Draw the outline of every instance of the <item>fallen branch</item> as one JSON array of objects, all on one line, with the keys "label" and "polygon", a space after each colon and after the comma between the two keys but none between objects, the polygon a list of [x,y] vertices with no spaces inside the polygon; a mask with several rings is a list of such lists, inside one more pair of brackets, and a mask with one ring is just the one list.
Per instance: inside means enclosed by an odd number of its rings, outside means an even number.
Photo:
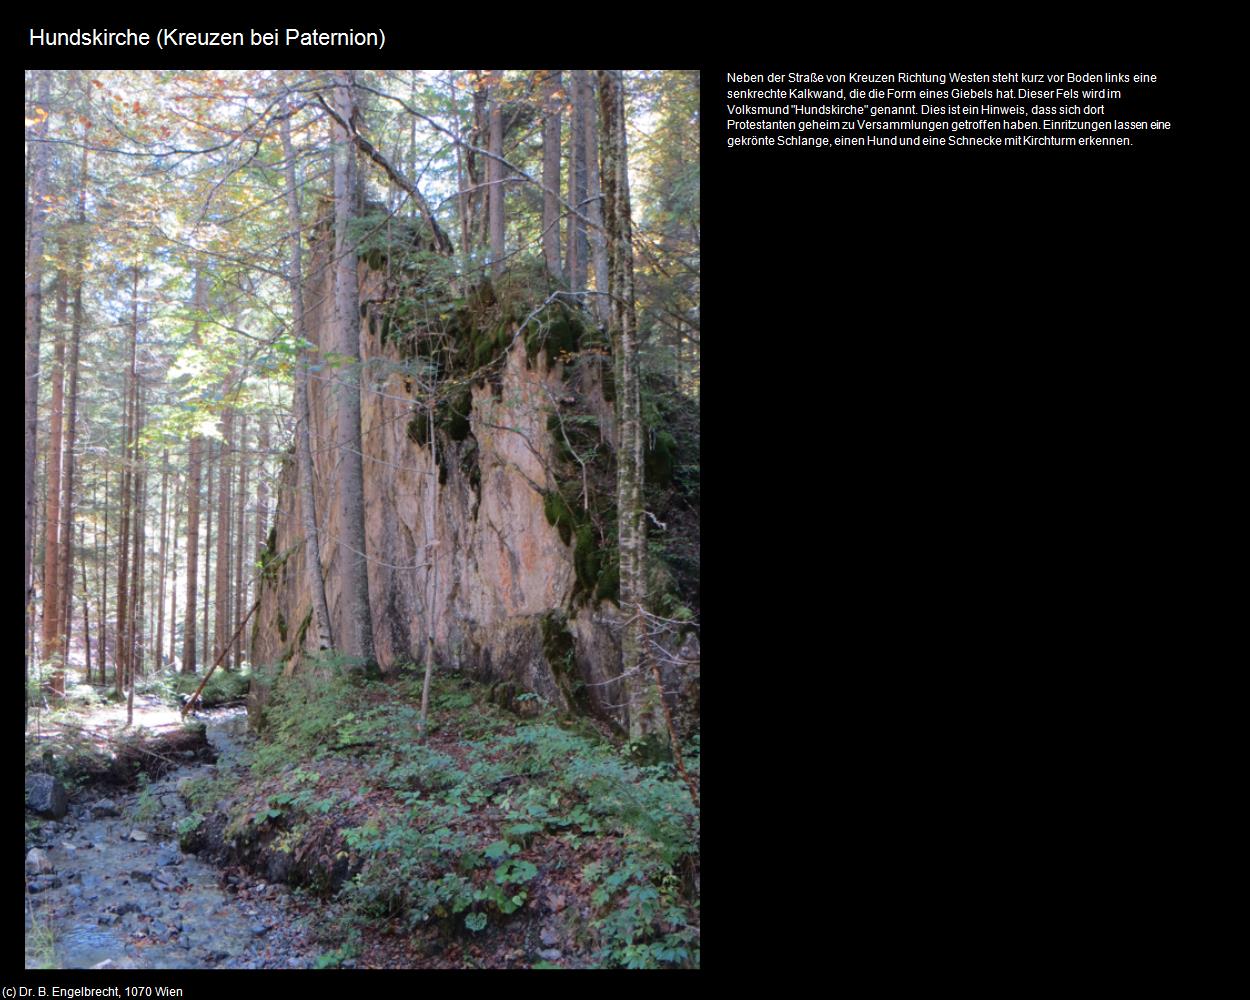
[{"label": "fallen branch", "polygon": [[197,702],[209,678],[231,649],[238,638],[247,622],[259,606],[260,601],[258,599],[241,622],[235,632],[203,679],[194,693],[181,708],[180,712],[183,719],[192,706]]}]

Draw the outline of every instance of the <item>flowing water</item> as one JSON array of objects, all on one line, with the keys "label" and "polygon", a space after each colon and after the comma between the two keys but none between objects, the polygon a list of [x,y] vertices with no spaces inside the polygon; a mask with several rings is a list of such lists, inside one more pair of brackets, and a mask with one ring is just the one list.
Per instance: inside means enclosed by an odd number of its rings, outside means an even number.
[{"label": "flowing water", "polygon": [[27,876],[26,913],[26,967],[90,968],[106,961],[116,968],[298,968],[311,966],[318,949],[305,939],[285,887],[230,874],[179,850],[174,827],[190,810],[177,790],[180,781],[238,767],[249,740],[245,709],[229,708],[200,713],[219,759],[214,765],[188,764],[134,793],[85,788],[72,795],[68,814],[59,822],[46,821],[27,843],[42,850],[53,870]]}]

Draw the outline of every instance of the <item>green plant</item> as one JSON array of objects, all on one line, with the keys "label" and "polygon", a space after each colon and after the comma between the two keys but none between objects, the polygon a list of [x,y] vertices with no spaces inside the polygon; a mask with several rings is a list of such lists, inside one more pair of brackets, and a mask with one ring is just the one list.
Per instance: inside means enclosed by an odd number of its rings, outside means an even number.
[{"label": "green plant", "polygon": [[147,774],[141,772],[138,777],[140,791],[135,804],[130,811],[132,821],[139,824],[151,823],[160,813],[160,803],[154,791],[150,786],[150,780]]}]

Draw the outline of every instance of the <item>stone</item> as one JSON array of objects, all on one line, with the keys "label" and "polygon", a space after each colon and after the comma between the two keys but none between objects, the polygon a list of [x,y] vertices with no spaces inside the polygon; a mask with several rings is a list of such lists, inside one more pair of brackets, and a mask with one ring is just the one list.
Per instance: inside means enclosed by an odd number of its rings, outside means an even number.
[{"label": "stone", "polygon": [[263,936],[271,929],[264,923],[257,922],[251,925],[251,932],[256,936]]},{"label": "stone", "polygon": [[92,969],[137,969],[139,967],[135,961],[128,957],[124,956],[118,959],[107,959],[90,967]]},{"label": "stone", "polygon": [[540,940],[544,946],[553,947],[558,944],[560,939],[558,934],[555,929],[549,926],[544,926],[540,932]]},{"label": "stone", "polygon": [[562,954],[559,950],[553,949],[545,949],[539,952],[539,957],[547,961],[556,961],[562,958]]},{"label": "stone", "polygon": [[55,867],[45,853],[36,847],[28,852],[25,858],[25,869],[28,874],[36,874],[49,873],[55,871]]},{"label": "stone", "polygon": [[137,828],[131,830],[127,839],[133,841],[144,842],[149,840],[149,834]]},{"label": "stone", "polygon": [[27,775],[25,783],[25,799],[27,808],[38,815],[58,819],[66,815],[68,808],[68,796],[63,786],[51,775],[34,773]]},{"label": "stone", "polygon": [[112,912],[104,912],[98,916],[97,923],[106,926],[110,926],[117,923],[119,919],[119,914]]},{"label": "stone", "polygon": [[112,817],[116,817],[120,815],[116,802],[109,798],[104,798],[93,803],[88,807],[93,818]]}]

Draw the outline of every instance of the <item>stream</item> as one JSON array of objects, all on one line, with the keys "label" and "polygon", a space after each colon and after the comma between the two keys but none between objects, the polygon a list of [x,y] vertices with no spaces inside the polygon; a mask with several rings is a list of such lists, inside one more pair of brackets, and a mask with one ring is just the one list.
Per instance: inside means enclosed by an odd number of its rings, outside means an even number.
[{"label": "stream", "polygon": [[68,813],[60,822],[44,821],[38,833],[28,836],[27,847],[38,847],[47,859],[42,872],[27,871],[26,918],[26,967],[89,968],[308,968],[320,950],[306,937],[286,887],[227,872],[179,850],[174,825],[190,811],[178,790],[179,782],[242,766],[242,754],[250,739],[244,707],[201,711],[208,738],[219,756],[216,764],[187,764],[133,793],[86,787],[71,794]]}]

